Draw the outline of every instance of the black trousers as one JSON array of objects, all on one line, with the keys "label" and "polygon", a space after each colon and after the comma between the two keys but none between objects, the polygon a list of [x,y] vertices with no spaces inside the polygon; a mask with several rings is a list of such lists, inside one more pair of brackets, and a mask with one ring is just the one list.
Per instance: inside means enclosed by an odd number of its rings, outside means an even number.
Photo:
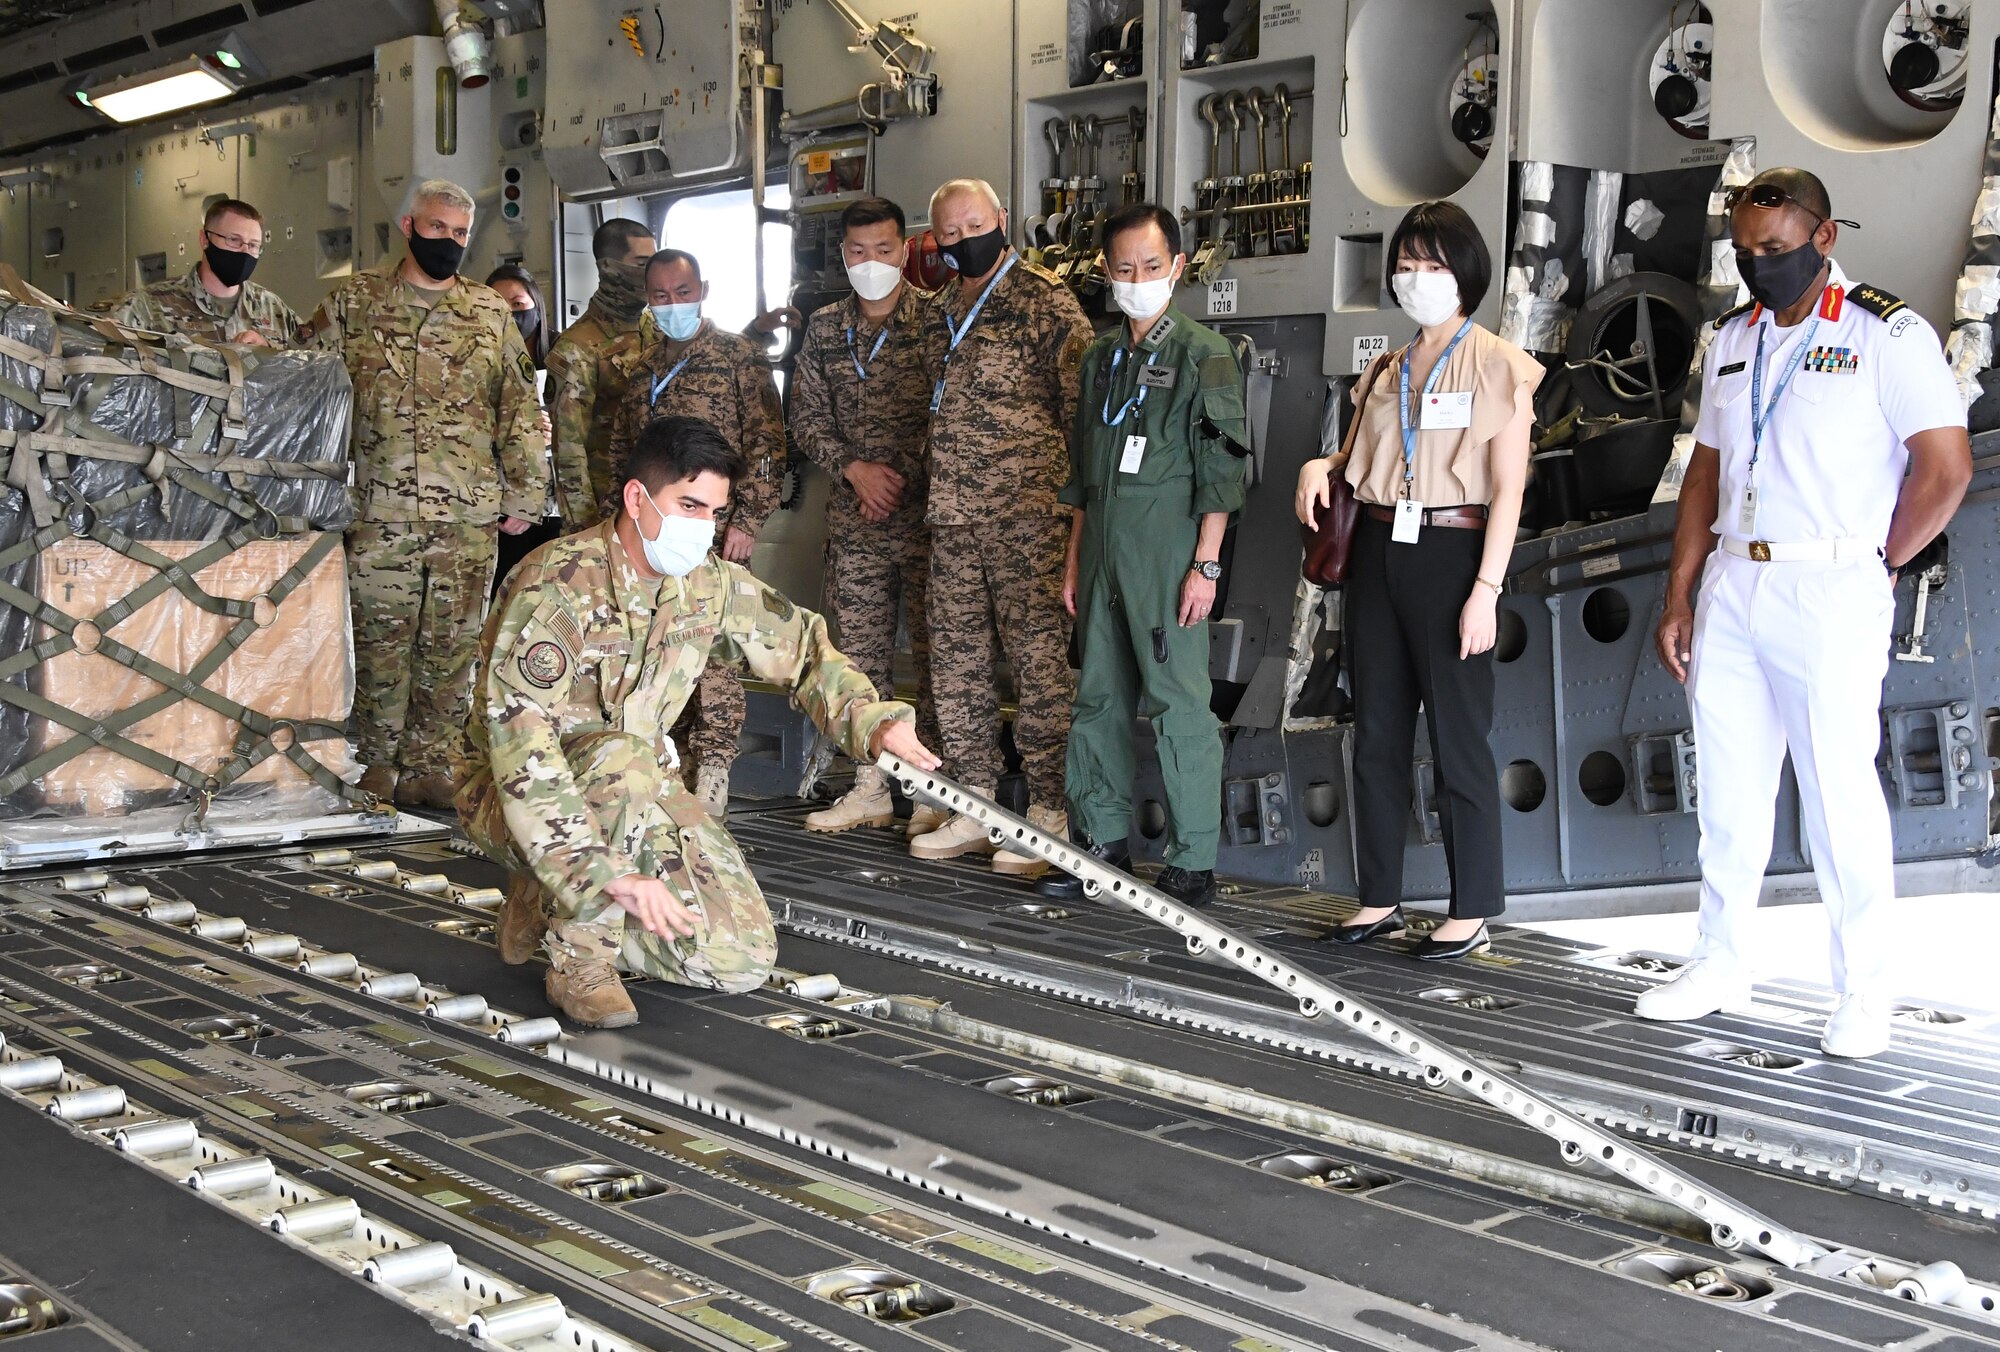
[{"label": "black trousers", "polygon": [[1493,717],[1495,682],[1492,651],[1459,660],[1458,617],[1475,584],[1485,532],[1426,525],[1413,545],[1392,542],[1390,524],[1373,519],[1364,508],[1353,547],[1345,602],[1355,713],[1354,769],[1358,883],[1362,906],[1391,907],[1403,900],[1404,859],[1412,821],[1415,729],[1420,703],[1426,718],[1432,748],[1436,801],[1451,881],[1451,917],[1497,917],[1505,905],[1498,776],[1489,738]]}]

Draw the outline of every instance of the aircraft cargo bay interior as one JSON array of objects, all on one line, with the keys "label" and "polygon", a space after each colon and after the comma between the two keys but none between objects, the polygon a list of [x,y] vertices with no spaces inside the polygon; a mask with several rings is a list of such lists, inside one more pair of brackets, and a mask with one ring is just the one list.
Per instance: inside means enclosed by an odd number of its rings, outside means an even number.
[{"label": "aircraft cargo bay interior", "polygon": [[953,1352],[1963,1352],[2000,1346],[2000,870],[2000,355],[2000,0],[0,0],[0,1351],[486,1348],[531,1352],[841,1348]]}]

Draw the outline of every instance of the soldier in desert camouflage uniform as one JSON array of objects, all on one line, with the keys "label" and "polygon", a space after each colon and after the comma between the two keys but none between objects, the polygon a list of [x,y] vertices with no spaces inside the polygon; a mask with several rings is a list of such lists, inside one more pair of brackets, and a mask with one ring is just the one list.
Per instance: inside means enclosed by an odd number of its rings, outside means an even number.
[{"label": "soldier in desert camouflage uniform", "polygon": [[[1068,438],[1074,421],[1081,356],[1094,335],[1078,302],[1054,275],[1023,260],[1006,246],[1006,220],[989,183],[956,179],[937,189],[930,215],[943,257],[960,275],[935,296],[931,328],[936,381],[932,405],[928,520],[932,528],[931,611],[934,689],[947,760],[962,783],[983,794],[995,793],[1001,768],[1000,723],[992,653],[996,636],[1013,670],[1018,695],[1014,738],[1029,785],[1029,820],[1052,835],[1067,832],[1063,770],[1072,692],[1061,591],[1068,534],[1067,513],[1055,497],[1068,472]],[[913,856],[938,859],[994,849],[979,823],[961,815],[910,843]],[[1033,877],[1049,867],[1039,857],[1003,851],[992,860],[995,872]]]},{"label": "soldier in desert camouflage uniform", "polygon": [[540,514],[548,492],[545,447],[531,361],[506,301],[494,291],[455,276],[472,222],[472,199],[453,184],[433,180],[420,185],[402,225],[411,250],[400,262],[358,274],[326,298],[306,328],[309,342],[343,356],[355,389],[353,440],[358,517],[347,538],[355,646],[356,692],[352,722],[367,790],[410,806],[448,807],[462,752],[481,625],[498,553],[494,528],[519,534]]},{"label": "soldier in desert camouflage uniform", "polygon": [[179,334],[207,343],[241,343],[286,348],[298,345],[300,322],[294,310],[272,291],[248,280],[263,250],[264,221],[254,205],[234,199],[220,199],[206,210],[202,230],[203,255],[184,277],[153,283],[98,308],[119,325],[158,333]]},{"label": "soldier in desert camouflage uniform", "polygon": [[777,955],[772,919],[743,857],[726,830],[679,783],[669,731],[714,651],[789,690],[799,707],[856,759],[891,751],[928,770],[938,763],[916,738],[909,706],[880,700],[864,675],[832,647],[822,620],[710,552],[715,522],[745,464],[715,430],[690,418],[651,423],[630,456],[615,518],[539,548],[510,577],[486,632],[477,707],[468,734],[474,764],[457,802],[468,836],[515,875],[497,928],[503,958],[524,963],[541,937],[553,964],[545,982],[551,1003],[586,1026],[619,1027],[637,1019],[617,968],[709,989],[744,991],[762,985]]},{"label": "soldier in desert camouflage uniform", "polygon": [[[737,491],[717,552],[727,562],[748,563],[756,535],[776,508],[786,452],[782,407],[771,375],[753,339],[719,330],[700,313],[708,291],[694,256],[668,248],[650,256],[645,272],[650,316],[664,338],[647,350],[626,391],[613,425],[610,460],[619,466],[645,426],[655,418],[689,416],[713,425],[746,460],[750,469]],[[719,816],[726,804],[729,778],[745,718],[745,699],[738,671],[720,665],[705,675],[684,727],[675,731],[693,772],[697,795]]]},{"label": "soldier in desert camouflage uniform", "polygon": [[642,361],[645,348],[658,337],[647,316],[643,267],[658,245],[644,224],[616,217],[601,224],[593,236],[593,252],[598,272],[598,287],[583,315],[559,336],[547,359],[552,407],[556,499],[565,530],[573,532],[600,519],[618,482],[611,456],[613,423],[632,375]]},{"label": "soldier in desert camouflage uniform", "polygon": [[[905,216],[895,203],[877,198],[850,203],[841,216],[842,254],[856,295],[818,311],[808,321],[792,384],[790,429],[796,448],[828,472],[834,481],[828,508],[828,595],[842,649],[882,692],[892,690],[899,601],[907,618],[918,685],[919,732],[932,746],[940,743],[929,679],[930,642],[927,609],[929,534],[924,522],[926,491],[925,447],[931,380],[928,370],[928,297],[903,281]],[[806,817],[806,828],[827,833],[894,823],[889,784],[874,766],[860,765],[853,789],[831,807]],[[943,824],[940,810],[920,804],[912,815],[912,836]]]}]

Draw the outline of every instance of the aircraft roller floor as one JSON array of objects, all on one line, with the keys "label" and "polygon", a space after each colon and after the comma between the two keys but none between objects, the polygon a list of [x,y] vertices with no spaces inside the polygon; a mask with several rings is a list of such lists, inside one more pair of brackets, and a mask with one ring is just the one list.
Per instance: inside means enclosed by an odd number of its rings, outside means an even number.
[{"label": "aircraft roller floor", "polygon": [[[1989,1347],[1997,1326],[1979,1309],[1920,1303],[1713,1247],[1703,1228],[1613,1178],[1563,1166],[1549,1140],[1469,1099],[1422,1087],[1362,1051],[1255,1025],[1282,1012],[1220,967],[1139,962],[1133,951],[1172,951],[1137,918],[1083,902],[1067,918],[1005,912],[1029,894],[966,865],[918,866],[885,835],[804,838],[790,808],[734,814],[783,927],[780,985],[732,997],[635,982],[641,1024],[615,1033],[557,1029],[544,1018],[539,966],[506,968],[489,945],[497,871],[438,842],[113,868],[0,883],[0,1020],[9,1066],[54,1055],[67,1075],[125,1089],[118,1113],[70,1124],[99,1139],[154,1116],[185,1120],[357,1200],[362,1211],[509,1283],[510,1306],[549,1304],[609,1346],[1102,1347],[1591,1348],[1781,1347]],[[2000,1275],[2000,1239],[1986,1220],[1666,1140],[1650,1143],[1710,1184],[1832,1245],[1961,1269],[1975,1295]],[[1496,963],[1426,979],[1563,1010],[1611,1001],[1630,979],[1507,932]],[[1489,1056],[1596,1086],[1617,1054],[1587,1056],[1583,1026],[1539,1042],[1480,1035],[1478,1012],[1415,994],[1408,1015]],[[1232,896],[1219,910],[1231,924],[1311,934],[1298,897]],[[1126,1011],[1060,985],[1062,964],[1127,981]],[[0,1254],[32,1271],[33,1213],[7,1208]],[[1173,991],[1227,1012],[1238,1022],[1190,1028]],[[1341,979],[1395,974],[1396,954],[1367,954]],[[480,1306],[430,1310],[433,1325],[464,1327]],[[949,947],[993,972],[951,968],[928,949]],[[82,1080],[0,1098],[91,1093]],[[107,1156],[95,1181],[143,1167]],[[820,935],[836,911],[857,923]]]}]

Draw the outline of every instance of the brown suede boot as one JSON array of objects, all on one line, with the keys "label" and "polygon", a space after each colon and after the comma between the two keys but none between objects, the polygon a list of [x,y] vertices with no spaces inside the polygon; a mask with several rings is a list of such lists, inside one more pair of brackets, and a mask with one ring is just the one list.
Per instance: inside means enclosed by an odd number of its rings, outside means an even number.
[{"label": "brown suede boot", "polygon": [[529,962],[541,945],[549,926],[544,906],[544,892],[532,875],[514,872],[511,876],[506,899],[496,917],[497,944],[503,961],[511,965],[523,965]]},{"label": "brown suede boot", "polygon": [[432,772],[402,780],[395,789],[395,801],[402,806],[448,811],[453,809],[455,786],[453,778],[447,774]]},{"label": "brown suede boot", "polygon": [[620,949],[619,935],[609,927],[571,923],[551,924],[543,942],[551,964],[544,983],[547,999],[573,1021],[592,1028],[621,1028],[637,1023],[637,1013],[614,965]]},{"label": "brown suede boot", "polygon": [[362,793],[371,795],[385,804],[392,802],[395,796],[398,776],[394,766],[376,765],[366,768],[355,787]]}]

